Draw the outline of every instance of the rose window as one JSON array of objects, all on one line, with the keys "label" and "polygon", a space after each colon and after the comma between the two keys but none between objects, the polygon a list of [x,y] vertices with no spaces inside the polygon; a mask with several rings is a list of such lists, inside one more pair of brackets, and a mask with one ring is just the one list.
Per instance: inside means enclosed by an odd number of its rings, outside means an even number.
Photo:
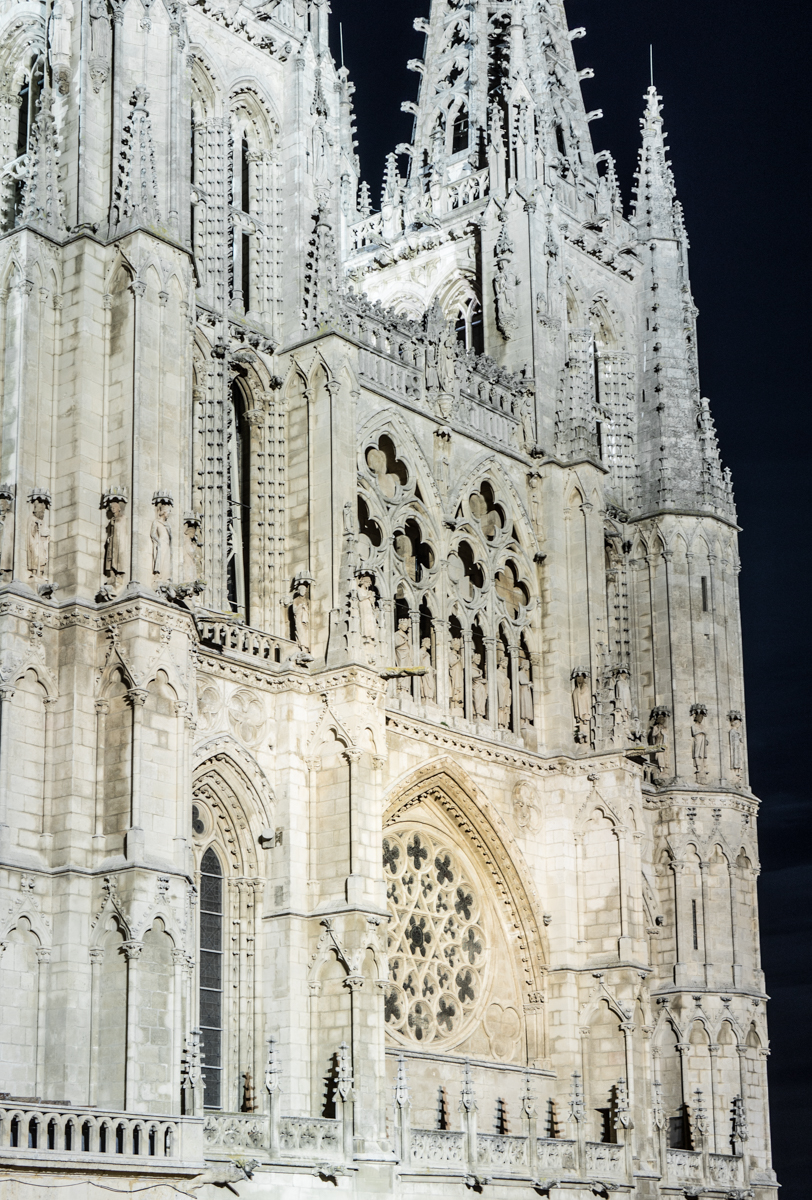
[{"label": "rose window", "polygon": [[385,1017],[388,1030],[421,1045],[457,1036],[479,1003],[487,957],[487,942],[480,923],[480,904],[476,889],[470,882],[455,851],[430,838],[423,830],[385,836],[383,843],[383,860],[391,918],[389,930],[389,980],[385,1002]]}]

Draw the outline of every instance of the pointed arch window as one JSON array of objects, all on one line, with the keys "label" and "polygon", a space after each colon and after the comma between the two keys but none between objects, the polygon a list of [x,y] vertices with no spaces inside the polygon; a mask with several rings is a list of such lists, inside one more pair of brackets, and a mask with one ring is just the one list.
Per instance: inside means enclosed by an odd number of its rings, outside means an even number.
[{"label": "pointed arch window", "polygon": [[227,540],[226,574],[228,599],[231,610],[249,620],[250,568],[250,521],[251,489],[250,426],[246,417],[250,406],[249,397],[241,381],[235,379],[231,389],[228,436]]},{"label": "pointed arch window", "polygon": [[455,323],[455,330],[458,342],[469,350],[480,356],[484,353],[484,330],[481,305],[476,297],[470,297],[466,302],[460,304]]},{"label": "pointed arch window", "polygon": [[468,150],[470,142],[470,124],[467,106],[462,105],[457,112],[454,119],[452,130],[452,155],[458,154]]},{"label": "pointed arch window", "polygon": [[200,925],[199,990],[201,1045],[203,1056],[203,1071],[205,1079],[204,1104],[206,1108],[220,1108],[222,1101],[223,965],[223,873],[219,859],[214,849],[210,847],[203,856],[201,863],[200,886]]}]

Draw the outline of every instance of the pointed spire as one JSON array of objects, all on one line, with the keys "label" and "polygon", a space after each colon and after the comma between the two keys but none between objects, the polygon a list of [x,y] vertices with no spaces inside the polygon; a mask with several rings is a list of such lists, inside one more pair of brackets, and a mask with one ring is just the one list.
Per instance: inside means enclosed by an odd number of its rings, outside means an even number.
[{"label": "pointed spire", "polygon": [[398,1064],[395,1088],[395,1104],[397,1108],[405,1108],[410,1102],[410,1095],[406,1070],[404,1057],[402,1053],[398,1059]]},{"label": "pointed spire", "polygon": [[304,310],[304,328],[315,331],[335,317],[336,305],[340,290],[338,259],[333,227],[327,209],[323,205],[318,208],[314,233],[310,242],[305,279]]},{"label": "pointed spire", "polygon": [[60,187],[59,160],[59,143],[53,111],[53,91],[47,84],[42,92],[38,114],[31,133],[31,140],[25,170],[25,180],[21,218],[21,223],[34,225],[52,234],[62,233],[65,229],[64,208],[64,197]]},{"label": "pointed spire", "polygon": [[641,121],[643,139],[636,176],[637,199],[634,214],[640,241],[646,241],[652,238],[669,238],[677,236],[675,207],[676,193],[673,174],[666,156],[665,134],[663,129],[662,98],[653,85],[647,89],[645,114]]}]

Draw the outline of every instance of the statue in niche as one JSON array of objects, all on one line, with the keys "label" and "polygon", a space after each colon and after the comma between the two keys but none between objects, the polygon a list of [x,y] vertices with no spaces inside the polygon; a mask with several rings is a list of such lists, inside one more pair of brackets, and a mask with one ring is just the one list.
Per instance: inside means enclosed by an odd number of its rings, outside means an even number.
[{"label": "statue in niche", "polygon": [[464,716],[464,666],[462,656],[462,643],[460,638],[452,638],[449,652],[450,710],[453,715]]},{"label": "statue in niche", "polygon": [[575,730],[574,737],[577,744],[588,744],[590,740],[590,733],[592,713],[592,695],[588,685],[589,672],[584,667],[576,667],[573,671],[571,677],[573,682],[572,697],[572,702]]},{"label": "statue in niche", "polygon": [[[411,622],[407,617],[399,620],[395,634],[394,643],[396,663],[399,669],[404,670],[411,668],[412,664],[411,641]],[[398,677],[397,689],[400,694],[407,694],[410,690],[410,679],[408,675]]]},{"label": "statue in niche", "polygon": [[10,580],[13,574],[14,531],[14,498],[11,488],[7,486],[0,489],[0,580],[5,581]]},{"label": "statue in niche", "polygon": [[301,651],[308,655],[310,651],[310,584],[304,580],[299,580],[295,584],[291,609],[293,621],[294,638]]},{"label": "statue in niche", "polygon": [[505,651],[500,649],[497,656],[497,666],[496,675],[497,693],[498,725],[500,729],[509,729],[510,721],[512,701],[512,691],[509,673],[509,660]]},{"label": "statue in niche", "polygon": [[730,722],[729,740],[730,758],[731,769],[737,781],[741,781],[744,764],[744,750],[743,717],[741,712],[733,710],[727,715]]},{"label": "statue in niche", "polygon": [[651,760],[645,771],[645,776],[650,782],[657,783],[661,782],[665,775],[667,760],[667,742],[666,729],[667,721],[670,716],[670,711],[667,707],[659,706],[652,709],[650,717],[650,726],[648,734],[648,743],[652,751]]},{"label": "statue in niche", "polygon": [[172,497],[163,492],[156,492],[153,497],[153,503],[155,507],[155,514],[150,531],[152,546],[152,573],[155,582],[171,579],[172,565],[172,533],[169,524],[169,519],[173,505]]},{"label": "statue in niche", "polygon": [[428,702],[436,703],[436,672],[433,664],[431,648],[431,639],[427,637],[421,640],[420,667],[426,670],[420,681],[421,696],[424,703]]},{"label": "statue in niche", "polygon": [[90,0],[89,13],[91,32],[91,53],[94,58],[106,61],[110,59],[112,46],[110,24],[107,4],[107,0]]},{"label": "statue in niche", "polygon": [[377,599],[372,584],[372,578],[368,575],[364,575],[357,581],[356,592],[359,609],[359,623],[361,639],[368,661],[373,664],[377,661],[379,626],[378,620]]},{"label": "statue in niche", "polygon": [[614,719],[613,738],[615,742],[631,737],[631,733],[633,721],[633,704],[631,691],[629,670],[625,667],[621,667],[617,669],[614,690]]},{"label": "statue in niche", "polygon": [[49,522],[50,494],[44,491],[32,491],[29,497],[32,507],[29,519],[26,543],[26,557],[29,579],[34,582],[45,581],[48,575],[50,532]]},{"label": "statue in niche", "polygon": [[49,58],[57,90],[60,95],[67,95],[69,88],[69,68],[71,57],[71,34],[74,15],[74,6],[71,0],[54,0],[48,30]]},{"label": "statue in niche", "polygon": [[525,658],[520,659],[518,674],[520,721],[522,730],[534,724],[534,708],[530,662]]},{"label": "statue in niche", "polygon": [[499,215],[501,227],[494,251],[496,263],[496,271],[493,281],[497,327],[505,340],[510,339],[518,324],[517,303],[517,289],[521,283],[513,268],[514,245],[507,232],[507,215],[502,211]]},{"label": "statue in niche", "polygon": [[488,689],[487,680],[482,663],[482,656],[479,652],[472,655],[471,675],[472,679],[472,699],[475,719],[482,720],[487,720],[488,697]]},{"label": "statue in niche", "polygon": [[690,712],[692,717],[691,732],[693,744],[692,749],[694,766],[697,782],[706,782],[708,775],[707,763],[708,747],[707,729],[704,724],[707,713],[707,706],[700,704],[695,704],[691,706]]},{"label": "statue in niche", "polygon": [[106,494],[102,503],[106,506],[108,519],[104,547],[103,574],[106,581],[105,590],[110,597],[118,593],[127,571],[127,546],[125,536],[125,517],[127,498],[122,493],[111,491]]},{"label": "statue in niche", "polygon": [[416,580],[416,560],[411,539],[404,533],[398,533],[394,539],[394,548],[396,554],[403,564],[404,573],[412,580]]},{"label": "statue in niche", "polygon": [[202,519],[197,513],[189,513],[184,518],[184,576],[191,580],[197,580],[201,578],[203,567],[203,546]]}]

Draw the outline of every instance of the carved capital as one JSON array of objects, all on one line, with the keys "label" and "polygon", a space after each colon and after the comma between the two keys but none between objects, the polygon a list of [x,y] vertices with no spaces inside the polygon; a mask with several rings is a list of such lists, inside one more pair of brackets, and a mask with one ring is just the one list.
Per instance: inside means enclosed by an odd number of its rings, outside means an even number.
[{"label": "carved capital", "polygon": [[128,962],[133,962],[139,960],[143,947],[143,941],[132,939],[121,944]]},{"label": "carved capital", "polygon": [[132,688],[126,694],[126,699],[134,709],[139,708],[144,706],[148,697],[148,693],[147,689],[141,688]]}]

